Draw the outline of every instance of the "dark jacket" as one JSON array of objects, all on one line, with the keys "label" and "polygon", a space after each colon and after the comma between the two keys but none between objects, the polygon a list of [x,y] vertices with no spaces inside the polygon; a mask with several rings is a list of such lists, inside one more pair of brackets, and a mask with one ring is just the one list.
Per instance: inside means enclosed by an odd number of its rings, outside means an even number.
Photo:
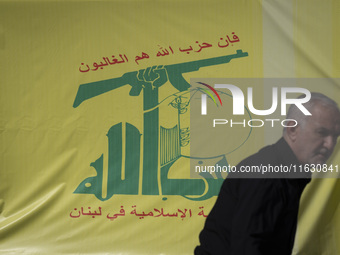
[{"label": "dark jacket", "polygon": [[[252,255],[290,255],[293,247],[296,229],[299,204],[301,195],[310,178],[299,179],[293,178],[262,178],[237,178],[230,178],[238,175],[230,173],[228,177],[223,184],[216,202],[206,220],[204,228],[199,237],[201,245],[196,247],[195,254],[209,254]],[[280,165],[300,165],[297,159],[285,140],[282,137],[276,144],[263,148],[257,153],[242,161],[237,167],[239,170],[241,166]]]}]

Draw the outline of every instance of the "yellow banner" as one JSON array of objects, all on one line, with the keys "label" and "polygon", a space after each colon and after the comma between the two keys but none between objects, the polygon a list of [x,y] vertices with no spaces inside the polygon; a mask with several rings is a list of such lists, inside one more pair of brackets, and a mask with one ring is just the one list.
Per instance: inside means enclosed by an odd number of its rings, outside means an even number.
[{"label": "yellow banner", "polygon": [[[239,1],[235,0],[161,1],[10,1],[0,0],[0,87],[0,254],[192,254],[206,218],[216,199],[223,179],[190,178],[190,78],[337,78],[340,74],[339,1]],[[339,180],[333,179],[314,179],[304,193],[301,204],[294,254],[338,254],[340,237]],[[270,133],[264,127],[251,133],[246,142],[227,158],[234,164],[268,144],[275,142],[281,135],[281,129]],[[340,87],[336,82],[329,85],[313,84],[308,89],[324,93],[336,101],[340,100]],[[255,91],[258,102],[266,102],[267,84]],[[331,161],[340,163],[338,146]]]}]

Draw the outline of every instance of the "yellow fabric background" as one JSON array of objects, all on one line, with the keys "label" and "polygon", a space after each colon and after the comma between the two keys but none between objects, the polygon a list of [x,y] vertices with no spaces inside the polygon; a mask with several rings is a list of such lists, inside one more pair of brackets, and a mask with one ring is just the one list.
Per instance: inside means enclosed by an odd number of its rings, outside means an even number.
[{"label": "yellow fabric background", "polygon": [[[163,196],[135,195],[115,195],[104,203],[92,195],[72,194],[80,182],[96,173],[89,165],[102,154],[107,155],[107,133],[111,126],[120,122],[129,122],[140,128],[143,124],[142,96],[136,97],[129,96],[129,85],[82,103],[77,109],[72,107],[79,85],[121,76],[127,72],[135,71],[156,65],[168,65],[232,54],[238,49],[249,53],[249,57],[233,60],[227,64],[204,68],[184,75],[187,81],[194,77],[281,78],[335,78],[340,76],[340,36],[338,32],[340,23],[340,5],[338,1],[239,1],[235,0],[157,1],[2,1],[0,5],[0,165],[0,254],[191,254],[198,243],[198,235],[204,224],[204,218],[198,215],[201,206],[208,213],[216,198],[203,201],[191,201],[179,196],[167,196],[167,200],[162,200]],[[338,179],[312,180],[302,198],[296,242],[293,254],[340,254],[340,211],[339,203],[340,185]],[[123,205],[128,213],[135,204],[138,212],[161,208],[171,213],[180,208],[192,209],[193,217],[184,219],[160,217],[143,219],[130,215],[111,221],[104,217],[82,217],[74,219],[69,216],[75,208],[90,207],[97,211],[100,206],[106,213],[117,213]],[[214,47],[197,53],[186,54],[177,50],[174,54],[161,58],[155,57],[159,47],[185,48],[198,42],[216,42],[233,32],[241,39],[237,44],[223,48]],[[267,137],[265,129],[257,131],[232,159],[234,164],[246,156],[255,152],[264,145],[279,138],[279,133]],[[78,70],[82,63],[90,64],[101,61],[103,56],[126,54],[130,62],[83,73]],[[325,89],[321,86],[312,89],[323,92],[339,102],[340,90],[338,85]],[[160,87],[160,99],[175,91],[168,83]],[[151,56],[136,64],[133,58],[145,51]],[[333,165],[340,161],[339,145],[332,158]],[[177,168],[177,174],[184,172],[187,165],[183,164]],[[160,116],[160,122],[167,122],[166,116]]]}]

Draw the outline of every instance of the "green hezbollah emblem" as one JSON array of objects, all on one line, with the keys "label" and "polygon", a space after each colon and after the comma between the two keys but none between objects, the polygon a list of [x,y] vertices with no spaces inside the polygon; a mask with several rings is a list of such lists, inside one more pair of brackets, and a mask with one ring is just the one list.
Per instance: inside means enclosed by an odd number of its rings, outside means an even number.
[{"label": "green hezbollah emblem", "polygon": [[[203,177],[205,179],[168,179],[168,173],[171,167],[181,156],[180,147],[181,135],[180,128],[176,126],[172,130],[167,130],[161,127],[161,133],[159,126],[159,107],[158,88],[168,81],[180,92],[188,90],[190,86],[183,77],[182,73],[197,71],[202,67],[228,63],[233,59],[248,56],[248,53],[238,49],[236,54],[178,64],[162,66],[155,66],[137,71],[125,73],[121,77],[80,85],[74,103],[73,107],[77,107],[86,100],[128,84],[132,87],[129,93],[130,96],[138,96],[143,89],[143,126],[143,136],[142,195],[159,195],[161,189],[162,195],[180,195],[193,200],[204,200],[217,195],[223,180]],[[104,201],[116,194],[138,195],[139,186],[140,139],[141,134],[137,128],[131,124],[120,123],[111,127],[108,133],[108,166],[107,193],[106,197],[102,197],[103,163],[103,155],[90,165],[95,168],[98,175],[84,179],[73,193],[93,194],[100,200]],[[160,139],[161,155],[167,154],[161,148],[172,147],[171,155],[166,155],[159,163],[159,133],[172,137],[168,140]],[[122,179],[122,154],[125,153],[125,174]],[[160,190],[158,186],[159,166],[160,164]],[[125,152],[121,150],[125,140]],[[123,128],[125,132],[125,139],[123,139]],[[193,199],[192,195],[199,196]],[[163,140],[168,144],[162,144]],[[223,157],[221,161],[227,161]]]}]

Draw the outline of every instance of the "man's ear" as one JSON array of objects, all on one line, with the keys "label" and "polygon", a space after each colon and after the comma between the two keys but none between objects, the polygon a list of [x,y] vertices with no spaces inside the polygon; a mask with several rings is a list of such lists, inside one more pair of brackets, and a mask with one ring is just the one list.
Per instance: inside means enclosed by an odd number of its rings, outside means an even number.
[{"label": "man's ear", "polygon": [[286,133],[289,139],[293,142],[296,140],[298,132],[300,131],[300,127],[299,125],[293,126],[297,123],[293,121],[289,121],[287,125],[289,127],[286,127]]}]

